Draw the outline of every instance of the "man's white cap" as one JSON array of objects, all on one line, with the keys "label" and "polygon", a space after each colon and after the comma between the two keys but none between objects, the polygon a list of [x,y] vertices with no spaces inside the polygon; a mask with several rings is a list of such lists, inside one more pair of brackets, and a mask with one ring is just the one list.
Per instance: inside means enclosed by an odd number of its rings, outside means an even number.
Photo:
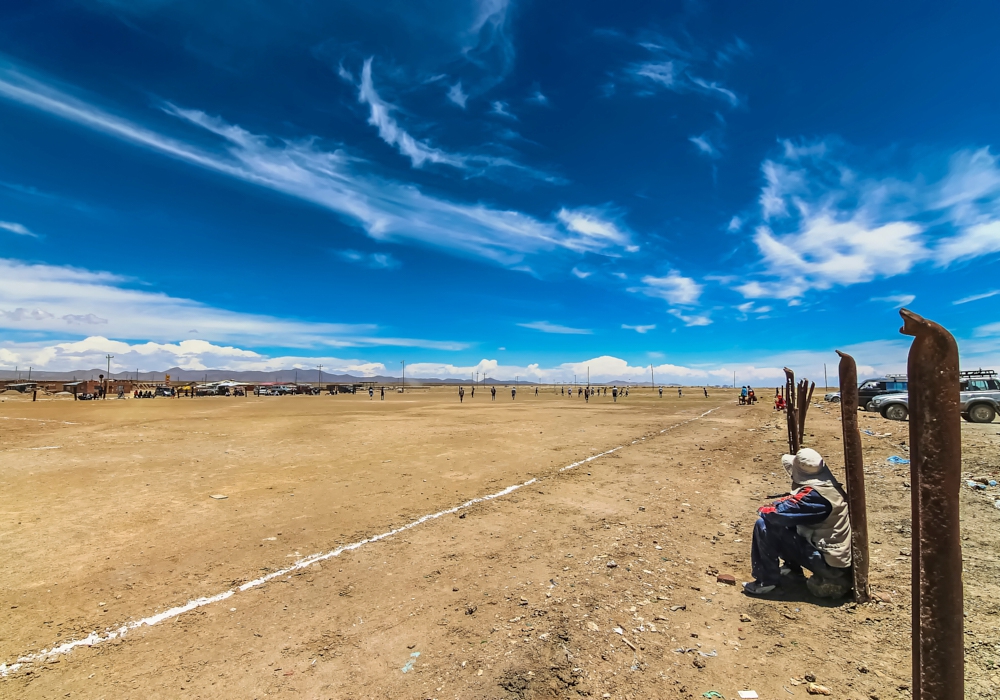
[{"label": "man's white cap", "polygon": [[811,480],[828,480],[832,478],[821,455],[811,448],[803,448],[798,451],[796,455],[784,454],[781,459],[782,465],[796,484],[804,484]]}]

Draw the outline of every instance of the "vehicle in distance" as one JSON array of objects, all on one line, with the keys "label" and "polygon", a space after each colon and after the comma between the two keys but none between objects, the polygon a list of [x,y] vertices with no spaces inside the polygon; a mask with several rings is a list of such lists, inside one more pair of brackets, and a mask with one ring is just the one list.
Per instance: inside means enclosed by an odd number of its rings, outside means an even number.
[{"label": "vehicle in distance", "polygon": [[824,400],[828,402],[837,403],[841,402],[841,395],[839,391],[837,392],[826,393],[824,396]]},{"label": "vehicle in distance", "polygon": [[[1000,411],[1000,382],[994,370],[979,370],[975,371],[961,372],[960,391],[960,411],[965,420],[976,423],[991,423]],[[909,413],[907,393],[896,393],[877,396],[872,399],[875,408],[883,417],[894,420],[907,420]]]},{"label": "vehicle in distance", "polygon": [[906,375],[887,375],[882,378],[865,380],[858,388],[858,405],[865,410],[872,412],[877,410],[872,402],[876,396],[902,392],[906,392],[908,387]]}]

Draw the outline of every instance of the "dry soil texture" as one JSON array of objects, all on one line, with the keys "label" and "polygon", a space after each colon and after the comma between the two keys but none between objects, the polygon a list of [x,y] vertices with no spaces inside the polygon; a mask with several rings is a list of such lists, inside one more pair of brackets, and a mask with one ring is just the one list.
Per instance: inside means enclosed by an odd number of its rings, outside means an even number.
[{"label": "dry soil texture", "polygon": [[[522,389],[514,402],[503,388],[494,403],[482,389],[460,405],[453,389],[378,396],[206,398],[80,402],[3,397],[0,412],[0,661],[9,665],[0,696],[12,698],[673,698],[699,698],[713,689],[727,699],[748,688],[765,698],[805,697],[807,673],[839,698],[895,698],[909,695],[909,497],[907,468],[887,464],[888,455],[906,456],[907,426],[864,414],[865,441],[875,602],[865,606],[812,599],[801,586],[760,601],[716,580],[716,572],[748,580],[751,531],[758,505],[789,487],[778,460],[785,444],[784,420],[767,405],[737,406],[732,392],[658,398],[646,388],[623,400],[570,398]],[[968,697],[995,697],[1000,689],[997,488],[963,489]],[[9,668],[18,658],[229,590],[232,596],[90,647]],[[239,585],[289,567],[306,556],[333,550],[534,478],[525,486],[240,591]],[[838,406],[822,405],[811,409],[806,442],[821,451],[838,474],[843,469]],[[1000,427],[965,424],[967,475],[996,478]],[[560,468],[620,446],[617,450],[566,471]]]}]

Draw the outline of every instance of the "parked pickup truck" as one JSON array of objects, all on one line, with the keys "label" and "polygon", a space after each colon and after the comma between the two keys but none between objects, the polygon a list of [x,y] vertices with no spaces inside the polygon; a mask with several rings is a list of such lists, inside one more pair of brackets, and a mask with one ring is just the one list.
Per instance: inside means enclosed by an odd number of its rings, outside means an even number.
[{"label": "parked pickup truck", "polygon": [[[991,423],[1000,411],[1000,380],[991,376],[962,378],[960,386],[960,411],[965,420],[976,423]],[[873,406],[883,417],[894,420],[906,420],[909,413],[907,393],[896,393],[877,396],[872,399]]]}]

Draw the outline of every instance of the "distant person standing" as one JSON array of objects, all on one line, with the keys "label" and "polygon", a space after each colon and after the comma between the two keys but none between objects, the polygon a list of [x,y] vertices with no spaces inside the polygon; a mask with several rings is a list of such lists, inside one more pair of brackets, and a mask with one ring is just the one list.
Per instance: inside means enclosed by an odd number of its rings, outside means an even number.
[{"label": "distant person standing", "polygon": [[703,387],[704,397],[707,398],[709,397],[708,390],[707,392],[707,387]]},{"label": "distant person standing", "polygon": [[536,385],[535,390],[535,396],[537,397],[539,393],[538,387]]},{"label": "distant person standing", "polygon": [[618,392],[617,386],[612,387],[612,394],[613,400],[615,403],[617,402]]},{"label": "distant person standing", "polygon": [[678,397],[681,398],[682,396],[682,388],[680,387],[678,387]]},{"label": "distant person standing", "polygon": [[460,386],[459,389],[458,394],[460,399],[460,403],[464,403],[464,396],[465,390],[464,392],[464,387]]},{"label": "distant person standing", "polygon": [[370,399],[371,400],[373,400],[374,391],[373,386],[369,386],[369,390],[368,391]]},{"label": "distant person standing", "polygon": [[385,397],[385,388],[383,385],[380,390],[380,400],[384,401]]},{"label": "distant person standing", "polygon": [[516,387],[512,387],[511,390],[512,401],[515,399],[516,395]]},{"label": "distant person standing", "polygon": [[590,392],[589,387],[584,390],[584,394],[585,402],[589,404]]},{"label": "distant person standing", "polygon": [[471,388],[471,394],[470,398],[474,398],[475,389],[475,385],[474,384]]},{"label": "distant person standing", "polygon": [[663,388],[661,385],[659,388],[659,397],[662,398],[663,394]]},{"label": "distant person standing", "polygon": [[565,396],[565,387],[561,387],[561,395]]},{"label": "distant person standing", "polygon": [[491,401],[495,401],[496,394],[496,390],[495,386],[491,386]]}]

